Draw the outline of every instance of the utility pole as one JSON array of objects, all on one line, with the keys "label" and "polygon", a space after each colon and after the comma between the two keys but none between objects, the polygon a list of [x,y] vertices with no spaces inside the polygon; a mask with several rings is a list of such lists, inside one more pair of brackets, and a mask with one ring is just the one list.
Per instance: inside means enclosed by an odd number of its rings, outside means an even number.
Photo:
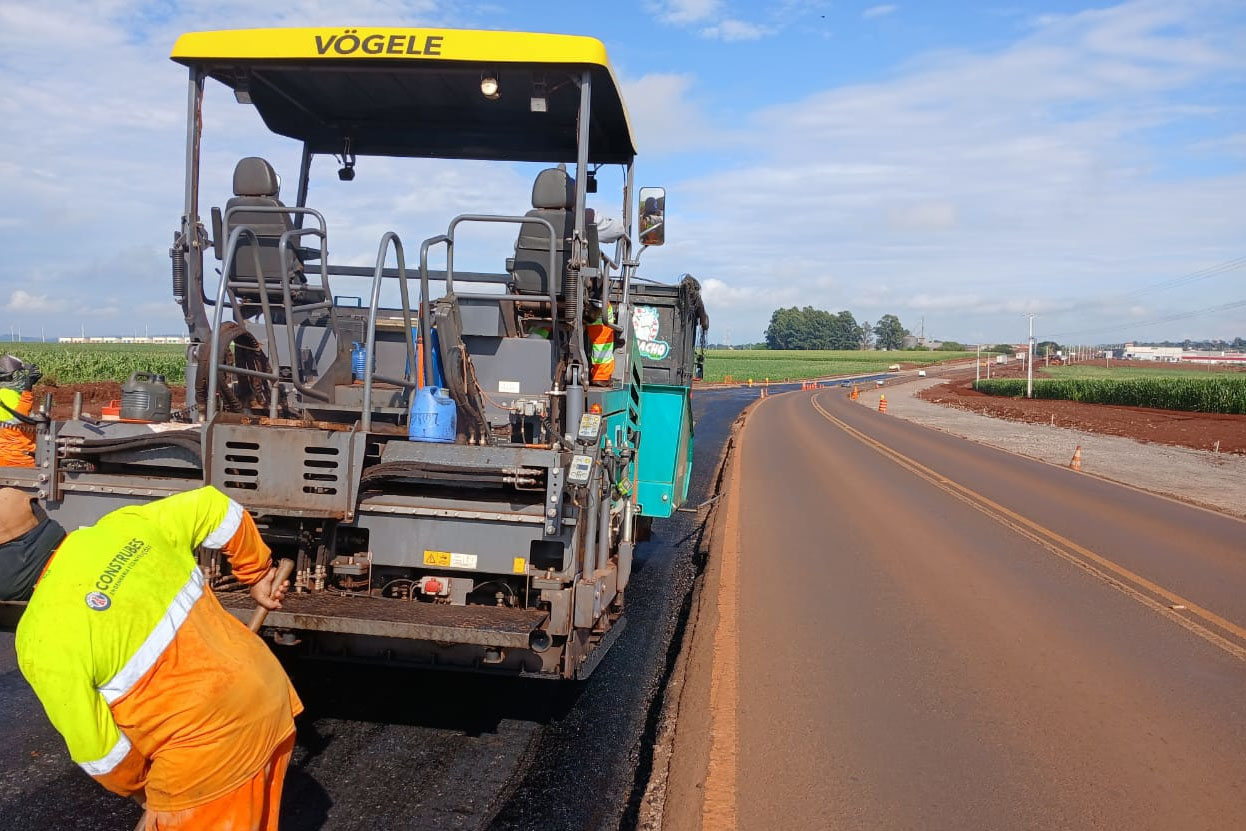
[{"label": "utility pole", "polygon": [[978,343],[977,350],[977,355],[975,365],[975,388],[980,380],[981,372],[981,345]]},{"label": "utility pole", "polygon": [[1034,349],[1033,320],[1037,315],[1033,313],[1026,313],[1029,324],[1029,330],[1027,346],[1027,398],[1033,399],[1033,357]]},{"label": "utility pole", "polygon": [[1045,349],[1045,367],[1050,367],[1050,344],[1048,344]]}]

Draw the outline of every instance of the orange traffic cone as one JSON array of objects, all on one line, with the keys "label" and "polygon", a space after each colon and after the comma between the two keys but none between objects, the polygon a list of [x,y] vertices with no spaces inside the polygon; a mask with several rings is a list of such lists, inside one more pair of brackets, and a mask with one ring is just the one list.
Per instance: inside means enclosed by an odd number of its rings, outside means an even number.
[{"label": "orange traffic cone", "polygon": [[887,411],[887,403],[885,395],[880,395],[878,407],[878,412],[885,414]]},{"label": "orange traffic cone", "polygon": [[859,397],[859,392],[857,386],[854,385],[850,396],[851,400],[857,400]]},{"label": "orange traffic cone", "polygon": [[1075,448],[1075,452],[1070,463],[1070,468],[1075,471],[1081,471],[1082,469],[1081,463],[1082,453],[1080,445]]}]

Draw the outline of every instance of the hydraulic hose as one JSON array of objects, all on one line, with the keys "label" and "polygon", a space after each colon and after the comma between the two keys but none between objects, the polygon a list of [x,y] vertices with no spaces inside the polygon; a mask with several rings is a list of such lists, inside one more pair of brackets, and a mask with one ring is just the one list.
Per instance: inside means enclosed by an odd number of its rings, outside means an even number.
[{"label": "hydraulic hose", "polygon": [[138,450],[160,447],[178,447],[191,453],[198,463],[202,464],[202,451],[200,442],[197,436],[185,435],[169,434],[107,439],[85,439],[80,442],[74,441],[62,445],[66,453],[79,456],[90,455],[95,456],[118,452]]}]

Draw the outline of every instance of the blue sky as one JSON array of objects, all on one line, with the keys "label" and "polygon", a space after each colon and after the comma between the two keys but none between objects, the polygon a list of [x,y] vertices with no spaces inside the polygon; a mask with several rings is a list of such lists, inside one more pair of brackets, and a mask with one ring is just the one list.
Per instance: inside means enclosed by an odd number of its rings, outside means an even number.
[{"label": "blue sky", "polygon": [[[1246,335],[1246,307],[1214,310],[1246,298],[1246,16],[1241,0],[1150,0],[1098,5],[1070,2],[853,3],[812,0],[642,0],[620,5],[562,2],[490,4],[425,0],[309,1],[266,12],[248,0],[221,0],[208,6],[155,0],[62,0],[40,3],[0,2],[0,329],[53,334],[181,331],[180,313],[170,298],[167,248],[180,216],[186,72],[166,58],[177,33],[193,29],[297,25],[401,24],[535,30],[594,35],[604,40],[624,89],[640,148],[636,180],[668,188],[668,246],[644,253],[642,273],[661,280],[692,272],[704,282],[713,322],[711,340],[756,341],[776,306],[811,305],[871,320],[889,312],[937,337],[986,342],[1021,339],[1025,312],[1037,312],[1036,334],[1083,342]],[[341,186],[327,163],[316,168],[311,202],[328,215],[334,260],[370,264],[381,233],[393,227],[412,248],[461,212],[522,212],[536,167],[380,159],[362,162],[356,182]],[[204,208],[224,201],[234,160],[243,155],[269,156],[293,190],[298,148],[265,133],[256,115],[219,87],[208,91],[203,172]],[[481,232],[459,265],[500,271],[511,235]],[[1221,270],[1156,291],[1154,285],[1226,263]],[[604,209],[617,185],[605,179],[597,204]]]}]

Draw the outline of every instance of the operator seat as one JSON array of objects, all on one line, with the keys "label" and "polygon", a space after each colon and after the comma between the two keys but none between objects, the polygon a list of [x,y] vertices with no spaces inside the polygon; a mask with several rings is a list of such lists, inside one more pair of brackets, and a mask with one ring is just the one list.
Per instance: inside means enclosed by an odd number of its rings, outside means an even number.
[{"label": "operator seat", "polygon": [[574,226],[575,184],[564,168],[550,168],[540,172],[535,180],[532,192],[532,209],[524,216],[547,220],[554,227],[555,274],[549,275],[549,229],[537,222],[525,222],[520,227],[513,261],[509,264],[517,293],[549,296],[552,278],[557,293],[561,295],[562,277],[569,259]]},{"label": "operator seat", "polygon": [[[291,214],[284,212],[250,211],[246,208],[282,208],[286,207],[279,199],[279,180],[273,168],[265,159],[258,157],[245,157],[237,163],[233,176],[233,191],[235,196],[226,202],[223,232],[226,239],[233,229],[245,225],[254,231],[258,240],[259,262],[270,294],[281,298],[280,281],[281,266],[278,246],[282,234],[293,228]],[[232,279],[243,282],[258,282],[253,251],[255,243],[248,234],[238,240]],[[304,285],[303,265],[298,256],[299,239],[291,239],[288,248],[291,255],[290,278],[293,285]]]}]

